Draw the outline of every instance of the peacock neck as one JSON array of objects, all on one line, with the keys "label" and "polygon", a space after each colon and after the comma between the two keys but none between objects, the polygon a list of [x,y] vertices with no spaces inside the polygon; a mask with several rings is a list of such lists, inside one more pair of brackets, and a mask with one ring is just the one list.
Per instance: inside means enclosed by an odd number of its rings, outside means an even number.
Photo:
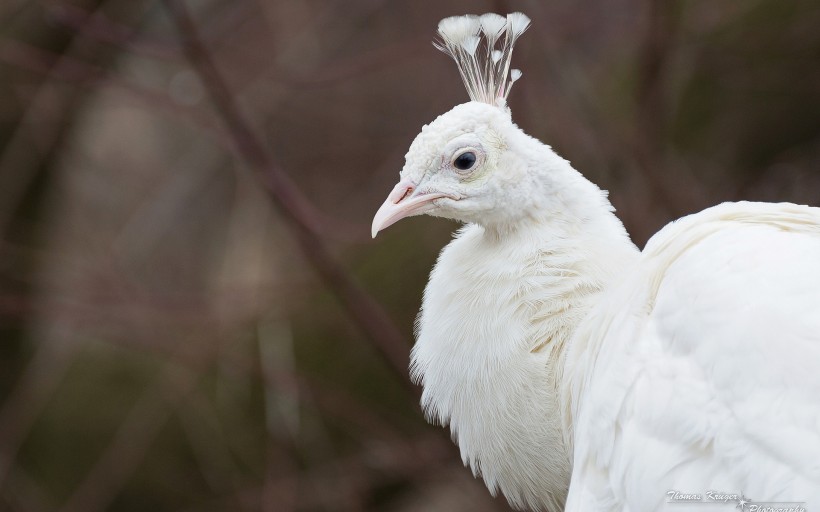
[{"label": "peacock neck", "polygon": [[562,509],[568,487],[571,468],[571,450],[562,420],[561,388],[564,352],[576,328],[604,290],[637,252],[609,208],[602,207],[599,216],[590,216],[577,223],[535,217],[524,219],[516,226],[467,225],[441,253],[425,293],[412,360],[413,376],[424,385],[422,404],[431,420],[449,426],[467,464],[484,479],[491,491],[501,490],[516,507]]}]

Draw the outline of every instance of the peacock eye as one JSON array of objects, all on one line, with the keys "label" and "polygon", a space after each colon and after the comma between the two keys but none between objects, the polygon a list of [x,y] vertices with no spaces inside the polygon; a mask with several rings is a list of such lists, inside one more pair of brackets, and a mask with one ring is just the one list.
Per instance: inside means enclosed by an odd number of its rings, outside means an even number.
[{"label": "peacock eye", "polygon": [[456,169],[463,170],[468,170],[473,167],[477,159],[475,153],[470,151],[459,154],[454,160],[453,164]]}]

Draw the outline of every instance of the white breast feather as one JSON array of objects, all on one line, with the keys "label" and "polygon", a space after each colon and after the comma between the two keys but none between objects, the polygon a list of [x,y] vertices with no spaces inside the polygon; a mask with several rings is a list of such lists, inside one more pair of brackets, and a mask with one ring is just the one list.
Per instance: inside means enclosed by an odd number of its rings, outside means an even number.
[{"label": "white breast feather", "polygon": [[426,288],[412,360],[412,376],[424,386],[422,403],[431,421],[450,426],[465,463],[481,476],[493,494],[500,490],[514,506],[538,510],[560,510],[565,500],[570,472],[570,455],[561,421],[558,393],[562,365],[559,360],[565,343],[610,274],[595,265],[606,256],[619,268],[621,260],[634,257],[635,249],[630,243],[613,252],[601,232],[626,239],[621,226],[615,228],[608,216],[602,226],[591,225],[582,237],[555,236],[548,225],[506,234],[502,241],[486,234],[481,226],[468,225],[442,253]]}]

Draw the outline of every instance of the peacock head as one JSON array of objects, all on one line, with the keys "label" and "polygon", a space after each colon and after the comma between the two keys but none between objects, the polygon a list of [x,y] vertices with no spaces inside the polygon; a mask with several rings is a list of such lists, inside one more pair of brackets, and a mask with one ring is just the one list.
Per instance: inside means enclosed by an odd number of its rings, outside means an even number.
[{"label": "peacock head", "polygon": [[514,216],[526,192],[526,164],[521,155],[527,153],[513,149],[528,138],[512,121],[506,101],[513,83],[522,75],[518,69],[509,70],[514,42],[528,27],[531,20],[521,13],[513,13],[505,17],[495,14],[459,16],[443,19],[437,28],[441,39],[435,43],[436,47],[454,59],[472,101],[457,106],[424,127],[410,146],[400,180],[373,218],[372,235],[405,217],[426,214],[468,222],[484,223],[490,219]]}]

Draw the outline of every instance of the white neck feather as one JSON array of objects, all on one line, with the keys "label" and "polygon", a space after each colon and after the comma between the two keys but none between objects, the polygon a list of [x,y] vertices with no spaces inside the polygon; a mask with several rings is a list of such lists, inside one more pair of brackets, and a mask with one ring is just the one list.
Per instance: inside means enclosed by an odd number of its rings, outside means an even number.
[{"label": "white neck feather", "polygon": [[442,252],[429,280],[417,326],[417,341],[412,353],[412,374],[424,386],[422,403],[431,421],[449,425],[466,464],[482,477],[493,494],[500,490],[516,508],[562,510],[571,474],[571,440],[562,420],[561,385],[565,347],[599,295],[638,254],[602,192],[544,146],[523,141],[532,155],[533,179],[531,193],[519,200],[537,203],[528,217],[483,225],[468,224]]}]

